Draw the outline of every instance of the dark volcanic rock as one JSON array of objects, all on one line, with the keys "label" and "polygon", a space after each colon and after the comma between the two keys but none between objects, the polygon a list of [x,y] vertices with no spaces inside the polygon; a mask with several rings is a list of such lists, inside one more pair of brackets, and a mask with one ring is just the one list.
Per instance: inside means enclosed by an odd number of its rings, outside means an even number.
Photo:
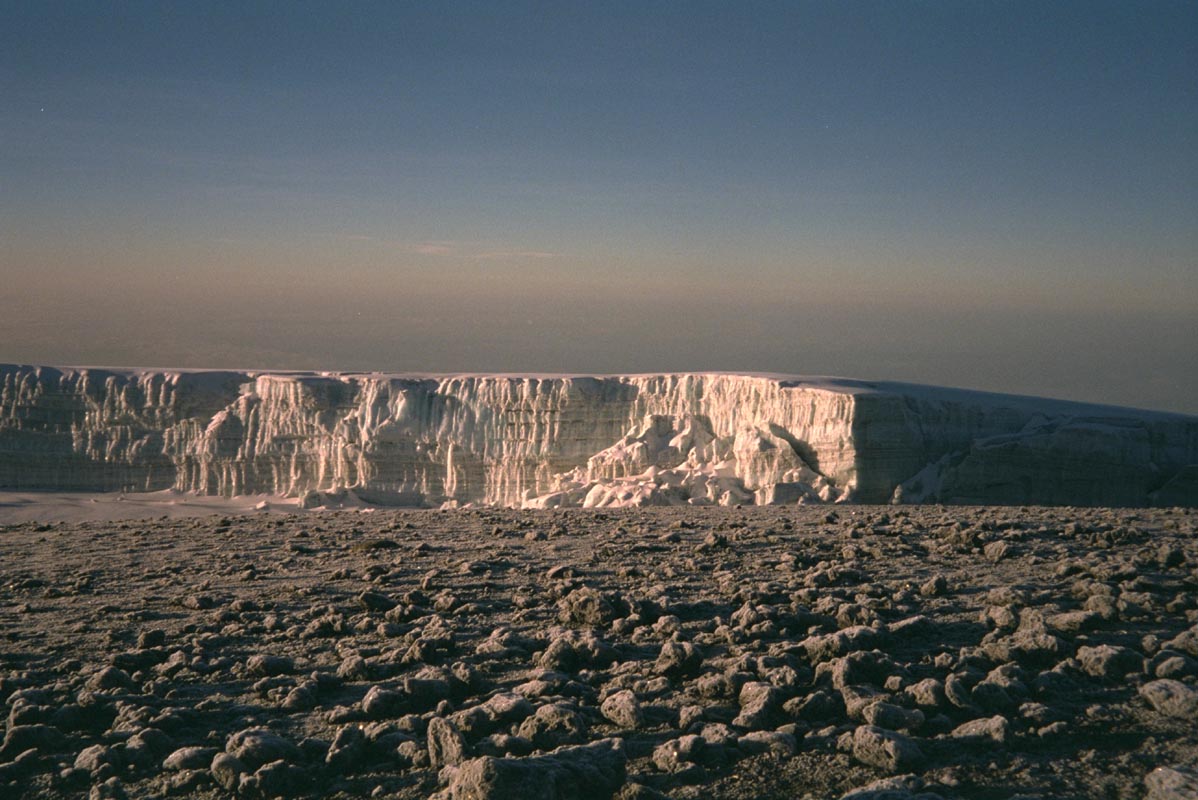
[{"label": "dark volcanic rock", "polygon": [[279,760],[291,762],[302,760],[302,753],[297,746],[271,731],[263,729],[249,729],[233,734],[226,743],[226,752],[239,760],[249,768],[254,769],[265,764]]},{"label": "dark volcanic rock", "polygon": [[445,800],[609,800],[624,783],[627,758],[624,752],[622,739],[605,739],[583,746],[560,748],[545,756],[529,758],[501,758],[485,757],[468,761],[459,767],[442,795]]},{"label": "dark volcanic rock", "polygon": [[855,730],[852,741],[852,752],[854,757],[863,763],[892,772],[898,772],[917,766],[922,763],[924,757],[921,750],[914,740],[901,734],[869,725],[862,725]]},{"label": "dark volcanic rock", "polygon": [[1169,679],[1160,679],[1141,685],[1139,692],[1159,713],[1185,720],[1193,721],[1198,719],[1198,691],[1178,681]]},{"label": "dark volcanic rock", "polygon": [[[806,796],[880,798],[1012,796],[1194,798],[1192,767],[1198,754],[1198,516],[1174,509],[965,508],[952,506],[699,508],[504,510],[499,509],[261,512],[227,520],[165,519],[126,524],[0,525],[0,798],[18,800],[127,795],[134,800],[168,797],[380,797],[421,800],[440,788],[444,797],[683,797],[719,800]],[[399,547],[355,550],[351,544],[384,537]],[[627,760],[618,743],[593,744],[615,732],[627,737]],[[1009,546],[995,561],[982,552],[995,541]],[[780,445],[753,458],[793,457]]]}]

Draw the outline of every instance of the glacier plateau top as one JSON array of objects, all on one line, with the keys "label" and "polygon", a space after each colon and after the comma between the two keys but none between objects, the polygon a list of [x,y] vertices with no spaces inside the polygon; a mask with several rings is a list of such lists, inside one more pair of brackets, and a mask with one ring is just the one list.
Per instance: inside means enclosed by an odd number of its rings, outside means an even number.
[{"label": "glacier plateau top", "polygon": [[511,507],[914,502],[1140,506],[1198,506],[1198,417],[1062,401],[897,383],[768,374],[702,373],[627,375],[458,375],[188,370],[0,365],[0,489],[60,491],[179,491],[210,495],[282,494],[324,505],[350,493],[368,503],[398,505],[498,505]]}]

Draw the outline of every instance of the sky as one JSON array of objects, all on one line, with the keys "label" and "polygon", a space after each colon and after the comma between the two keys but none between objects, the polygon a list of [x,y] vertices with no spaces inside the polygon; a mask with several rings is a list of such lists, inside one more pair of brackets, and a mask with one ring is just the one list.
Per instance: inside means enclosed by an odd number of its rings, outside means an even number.
[{"label": "sky", "polygon": [[1198,413],[1198,3],[937,1],[759,2],[72,2],[0,0],[0,361],[50,364],[458,372],[765,371],[908,381]]}]

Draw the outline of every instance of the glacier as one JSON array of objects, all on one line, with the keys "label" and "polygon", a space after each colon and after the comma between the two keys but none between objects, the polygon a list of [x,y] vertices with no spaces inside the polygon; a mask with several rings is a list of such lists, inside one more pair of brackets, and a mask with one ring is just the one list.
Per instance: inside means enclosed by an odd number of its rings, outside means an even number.
[{"label": "glacier", "polygon": [[642,375],[464,375],[80,368],[0,364],[0,490],[147,492],[169,489],[206,495],[286,494],[312,506],[346,493],[378,505],[462,506],[470,504],[533,508],[687,504],[904,503],[1198,506],[1198,417],[1062,401],[897,383],[765,374],[697,373]]}]

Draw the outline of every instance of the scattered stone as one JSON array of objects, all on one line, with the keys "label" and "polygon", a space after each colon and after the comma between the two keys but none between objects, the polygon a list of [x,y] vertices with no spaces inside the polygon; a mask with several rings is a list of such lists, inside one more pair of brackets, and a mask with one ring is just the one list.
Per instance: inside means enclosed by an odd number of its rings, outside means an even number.
[{"label": "scattered stone", "polygon": [[658,657],[654,665],[654,670],[657,674],[672,678],[688,677],[697,674],[702,664],[703,657],[700,651],[692,644],[688,642],[680,642],[670,641],[663,644]]},{"label": "scattered stone", "polygon": [[920,592],[924,597],[933,597],[945,595],[949,584],[943,575],[937,574],[921,585]]},{"label": "scattered stone", "polygon": [[1128,674],[1140,671],[1143,666],[1143,658],[1136,652],[1128,648],[1103,644],[1095,647],[1080,647],[1076,656],[1084,671],[1094,677],[1109,682],[1122,681]]},{"label": "scattered stone", "polygon": [[360,767],[366,759],[366,738],[362,729],[357,725],[347,725],[338,729],[324,759],[326,765],[336,773],[351,773]]},{"label": "scattered stone", "polygon": [[[794,504],[767,509],[538,510],[517,514],[491,508],[291,516],[282,510],[225,524],[203,519],[122,524],[62,523],[39,538],[24,524],[0,530],[0,612],[9,612],[0,645],[9,662],[0,679],[0,797],[152,797],[427,796],[547,797],[783,796],[833,797],[874,769],[897,774],[846,794],[858,800],[934,800],[921,778],[947,798],[1017,786],[1020,792],[1195,799],[1190,726],[1198,716],[1198,556],[1193,511],[915,506],[839,508],[834,517]],[[626,770],[621,744],[595,750],[588,742],[614,731],[627,736],[637,769],[630,783],[603,778],[608,760]],[[351,550],[349,543],[392,534],[399,551]],[[663,498],[672,490],[672,466],[652,472]],[[1009,545],[996,561],[981,551],[987,544]],[[520,538],[533,529],[548,533],[541,544]],[[693,548],[709,533],[717,546]]]},{"label": "scattered stone", "polygon": [[533,715],[522,722],[518,730],[518,735],[533,742],[537,748],[546,750],[569,744],[577,744],[585,741],[587,727],[585,719],[573,707],[559,703],[540,706]]},{"label": "scattered stone", "polygon": [[797,751],[797,743],[793,734],[777,731],[752,731],[740,737],[737,741],[737,746],[742,752],[752,755],[769,752],[785,757],[794,756]]},{"label": "scattered stone", "polygon": [[616,618],[616,611],[609,599],[591,587],[581,587],[570,592],[558,603],[560,622],[592,626],[604,626]]},{"label": "scattered stone", "polygon": [[641,727],[644,721],[644,715],[640,704],[634,692],[630,690],[623,690],[614,693],[606,698],[600,706],[600,710],[603,716],[613,723],[625,729],[635,729]]},{"label": "scattered stone", "polygon": [[484,757],[465,762],[455,771],[443,796],[444,800],[583,800],[607,800],[625,783],[627,759],[621,739],[605,739],[588,745],[557,749],[548,755],[528,758],[504,758]]},{"label": "scattered stone", "polygon": [[307,792],[311,785],[311,779],[307,772],[299,767],[284,760],[277,760],[264,765],[251,775],[241,775],[238,792],[249,797],[278,798],[287,798],[297,796]]},{"label": "scattered stone", "polygon": [[1147,800],[1198,800],[1198,769],[1183,767],[1158,767],[1147,775],[1144,782],[1147,793]]},{"label": "scattered stone", "polygon": [[57,729],[45,724],[14,725],[7,730],[0,750],[0,761],[6,761],[28,750],[34,750],[40,753],[62,752],[67,746],[67,737]]},{"label": "scattered stone", "polygon": [[684,771],[701,760],[703,753],[707,746],[706,740],[699,735],[689,734],[663,743],[656,747],[652,755],[652,760],[659,770],[672,773]]},{"label": "scattered stone", "polygon": [[434,717],[429,721],[427,735],[427,745],[429,754],[430,764],[433,769],[439,769],[445,766],[453,766],[459,764],[468,757],[468,745],[461,733],[452,722],[440,717]]},{"label": "scattered stone", "polygon": [[247,674],[258,677],[265,677],[289,674],[294,671],[294,665],[292,659],[284,656],[257,654],[249,658],[246,663]]},{"label": "scattered stone", "polygon": [[807,651],[809,659],[814,663],[825,661],[853,652],[863,650],[874,650],[880,643],[881,637],[877,631],[867,626],[859,625],[828,634],[809,637],[800,643]]},{"label": "scattered stone", "polygon": [[1198,691],[1179,681],[1168,679],[1160,679],[1141,685],[1139,692],[1152,706],[1157,712],[1169,716],[1192,721],[1198,718]]},{"label": "scattered stone", "polygon": [[87,683],[87,687],[95,691],[130,690],[136,688],[136,682],[123,670],[113,666],[109,666],[102,669],[90,678]]},{"label": "scattered stone", "polygon": [[748,682],[743,685],[739,694],[740,712],[733,722],[735,726],[751,730],[755,730],[770,726],[775,723],[780,711],[781,694],[778,689],[770,684],[762,682]]},{"label": "scattered stone", "polygon": [[361,702],[362,711],[369,719],[380,719],[395,715],[407,709],[408,697],[405,693],[375,685],[369,689]]},{"label": "scattered stone", "polygon": [[852,755],[862,763],[892,772],[899,772],[919,765],[923,760],[923,753],[915,741],[904,735],[870,725],[862,725],[855,729],[852,739]]},{"label": "scattered stone", "polygon": [[235,757],[250,769],[255,769],[265,764],[280,760],[294,762],[302,760],[302,753],[296,745],[266,729],[247,729],[231,735],[226,744],[226,752]]},{"label": "scattered stone", "polygon": [[227,753],[218,753],[213,757],[210,767],[210,771],[215,782],[225,790],[232,791],[236,789],[239,784],[241,775],[247,772],[247,768],[241,760]]},{"label": "scattered stone", "polygon": [[177,771],[199,769],[204,769],[209,767],[218,750],[212,747],[192,746],[178,749],[170,754],[163,763],[163,769]]},{"label": "scattered stone", "polygon": [[988,739],[1000,744],[1006,744],[1010,734],[1010,726],[1008,720],[999,714],[992,717],[973,720],[958,726],[952,730],[951,737],[959,739]]},{"label": "scattered stone", "polygon": [[94,775],[98,773],[105,767],[113,764],[113,756],[109,747],[102,744],[96,744],[85,748],[76,757],[73,764],[75,769],[84,770]]},{"label": "scattered stone", "polygon": [[870,725],[892,730],[915,730],[923,726],[925,719],[924,713],[917,709],[908,709],[883,701],[879,701],[866,706],[862,713],[863,720]]}]

